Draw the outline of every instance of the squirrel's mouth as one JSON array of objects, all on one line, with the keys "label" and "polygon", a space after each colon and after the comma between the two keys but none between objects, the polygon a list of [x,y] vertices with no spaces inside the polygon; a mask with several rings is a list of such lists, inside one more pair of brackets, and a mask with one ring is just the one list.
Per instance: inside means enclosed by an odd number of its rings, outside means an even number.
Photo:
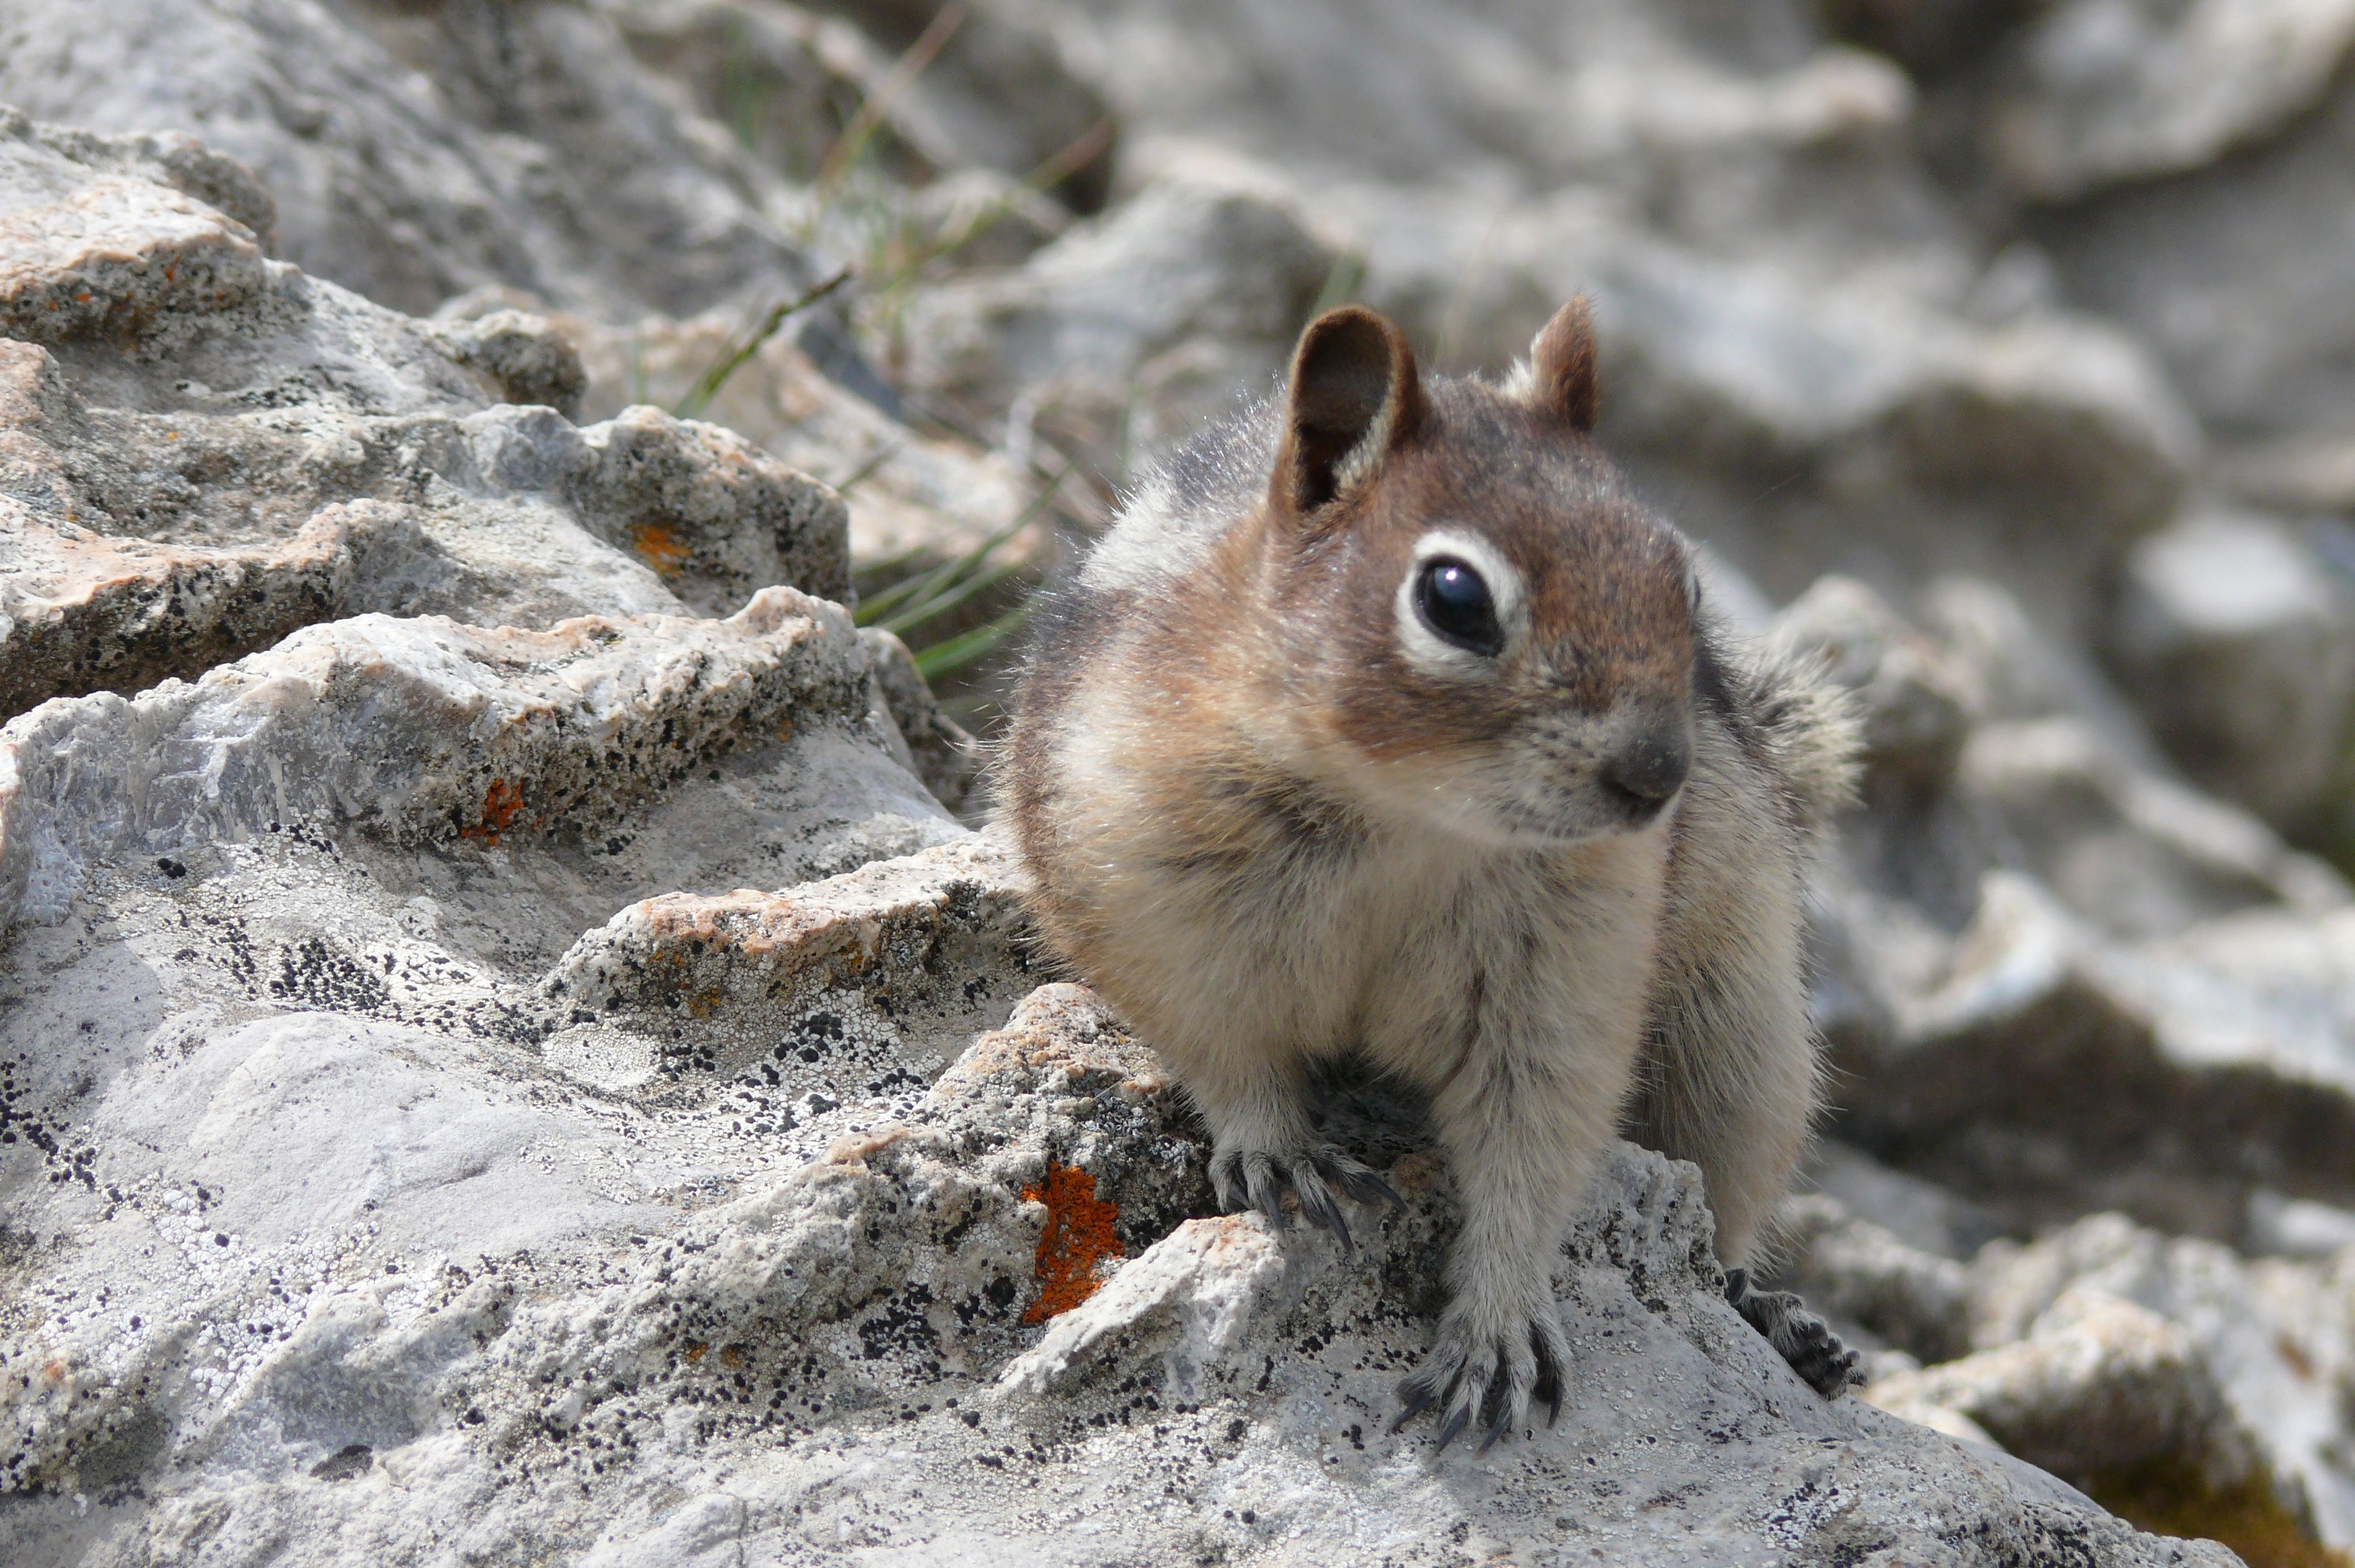
[{"label": "squirrel's mouth", "polygon": [[1539,836],[1554,844],[1583,842],[1614,836],[1641,834],[1662,827],[1674,797],[1667,800],[1646,800],[1623,804],[1614,802],[1593,812],[1566,814]]},{"label": "squirrel's mouth", "polygon": [[1641,795],[1603,779],[1593,779],[1569,789],[1534,799],[1518,794],[1500,799],[1466,803],[1443,816],[1440,825],[1468,838],[1500,849],[1535,849],[1555,848],[1658,829],[1681,795],[1681,788],[1660,797]]}]

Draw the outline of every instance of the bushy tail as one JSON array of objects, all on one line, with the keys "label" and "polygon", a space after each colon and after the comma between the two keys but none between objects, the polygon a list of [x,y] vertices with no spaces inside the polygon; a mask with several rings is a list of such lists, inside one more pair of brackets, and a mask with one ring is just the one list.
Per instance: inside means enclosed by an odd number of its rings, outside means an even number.
[{"label": "bushy tail", "polygon": [[1811,837],[1821,835],[1838,813],[1857,804],[1864,741],[1863,716],[1858,696],[1828,677],[1821,652],[1778,647],[1771,644],[1754,652],[1746,706],[1762,747],[1784,783],[1798,827]]}]

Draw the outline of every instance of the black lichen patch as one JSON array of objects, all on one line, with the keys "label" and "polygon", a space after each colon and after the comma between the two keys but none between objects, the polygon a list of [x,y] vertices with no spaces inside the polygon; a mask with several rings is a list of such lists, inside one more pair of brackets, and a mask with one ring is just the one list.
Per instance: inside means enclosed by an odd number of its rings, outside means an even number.
[{"label": "black lichen patch", "polygon": [[331,1482],[351,1479],[364,1474],[373,1464],[372,1452],[368,1445],[353,1443],[314,1467],[308,1472],[313,1478]]},{"label": "black lichen patch", "polygon": [[939,1337],[927,1314],[934,1297],[929,1287],[920,1282],[911,1282],[899,1294],[887,1299],[878,1312],[861,1321],[856,1328],[866,1359],[878,1361],[900,1353],[924,1359],[931,1372],[937,1373],[936,1359],[940,1349]]},{"label": "black lichen patch", "polygon": [[74,1142],[75,1124],[58,1108],[37,1109],[31,1104],[32,1091],[25,1081],[31,1076],[31,1064],[25,1057],[0,1060],[0,1146],[26,1143],[41,1150],[48,1180],[53,1185],[77,1181],[92,1193],[100,1189],[95,1172],[98,1151],[93,1144]]},{"label": "black lichen patch", "polygon": [[278,975],[268,983],[272,997],[325,1010],[344,1012],[371,1012],[385,1006],[390,996],[385,982],[360,959],[326,939],[313,935],[281,950]]},{"label": "black lichen patch", "polygon": [[787,1042],[777,1049],[781,1060],[789,1052],[803,1063],[815,1063],[841,1051],[846,1035],[842,1019],[831,1012],[819,1011],[795,1020]]}]

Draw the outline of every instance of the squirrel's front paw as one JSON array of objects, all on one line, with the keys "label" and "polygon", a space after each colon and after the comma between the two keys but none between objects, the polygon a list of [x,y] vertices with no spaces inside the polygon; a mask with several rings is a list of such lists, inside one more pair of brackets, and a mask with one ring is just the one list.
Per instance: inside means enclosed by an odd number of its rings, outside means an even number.
[{"label": "squirrel's front paw", "polygon": [[1385,1200],[1397,1207],[1402,1200],[1376,1170],[1328,1145],[1289,1152],[1229,1147],[1215,1152],[1208,1170],[1221,1209],[1232,1213],[1247,1207],[1261,1210],[1278,1229],[1289,1227],[1291,1217],[1281,1202],[1286,1189],[1296,1196],[1300,1210],[1313,1223],[1335,1232],[1345,1250],[1353,1250],[1353,1241],[1332,1189],[1337,1185],[1361,1202]]},{"label": "squirrel's front paw", "polygon": [[1846,1346],[1822,1317],[1806,1309],[1797,1294],[1783,1291],[1763,1291],[1754,1287],[1746,1270],[1738,1268],[1727,1270],[1725,1296],[1740,1315],[1763,1335],[1801,1377],[1827,1399],[1834,1398],[1849,1386],[1864,1382],[1858,1350]]},{"label": "squirrel's front paw", "polygon": [[1459,1311],[1460,1301],[1444,1313],[1433,1346],[1422,1366],[1400,1383],[1402,1408],[1391,1431],[1436,1403],[1442,1406],[1438,1448],[1443,1449],[1474,1422],[1487,1421],[1480,1445],[1482,1453],[1508,1430],[1525,1425],[1533,1396],[1549,1402],[1549,1424],[1559,1419],[1571,1349],[1558,1314],[1550,1301],[1524,1316],[1508,1317],[1502,1328],[1479,1328],[1471,1311]]}]

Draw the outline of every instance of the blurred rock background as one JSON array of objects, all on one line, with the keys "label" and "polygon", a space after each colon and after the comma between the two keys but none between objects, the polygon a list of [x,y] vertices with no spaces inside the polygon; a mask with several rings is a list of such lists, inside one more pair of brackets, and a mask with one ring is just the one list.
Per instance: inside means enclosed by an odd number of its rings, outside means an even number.
[{"label": "blurred rock background", "polygon": [[[0,1],[0,1363],[13,1415],[0,1525],[57,1561],[292,1561],[329,1523],[421,1560],[439,1529],[490,1561],[541,1551],[670,1563],[966,1540],[878,1481],[877,1432],[998,1474],[1063,1441],[1118,1469],[1137,1390],[1082,1435],[996,1448],[930,1390],[1042,1341],[942,1350],[942,1326],[1009,1309],[984,1269],[960,1307],[912,1241],[828,1308],[848,1349],[811,1344],[801,1458],[753,1460],[679,1416],[796,1368],[771,1257],[685,1290],[652,1255],[727,1243],[687,1219],[725,1201],[745,1232],[801,1238],[766,1191],[815,1193],[831,1140],[969,1112],[942,1099],[1032,979],[996,862],[972,864],[971,736],[992,727],[1027,592],[1097,528],[1153,453],[1275,379],[1301,325],[1347,299],[1390,311],[1438,368],[1501,370],[1563,297],[1593,295],[1604,341],[1604,443],[1708,552],[1716,604],[1748,635],[1819,650],[1870,711],[1868,787],[1822,881],[1815,948],[1834,1113],[1780,1271],[1871,1350],[1871,1400],[1964,1456],[2013,1455],[2153,1531],[2223,1539],[2252,1563],[2339,1563],[2355,1544],[2355,0],[147,0]],[[1328,1467],[1306,1384],[1178,1396],[1203,1428],[1209,1491],[1286,1478],[1129,1546],[1210,1561],[1314,1560],[1337,1509],[1414,1495],[1336,1551],[1445,1562],[1511,1534],[1482,1501]],[[206,1222],[240,1099],[192,1132],[162,1109],[261,1051],[308,1061],[323,1129],[389,1094],[415,1124],[321,1211],[288,1172],[238,1169],[251,1233]],[[1132,1179],[1136,1149],[1050,1094],[1027,1167],[986,1178],[855,1164],[862,1203],[964,1202],[1019,1262],[1057,1161],[1118,1189],[1140,1252],[1186,1234],[1185,1127],[1144,1117],[1168,1169]],[[1903,1543],[1820,1477],[1755,1541],[1805,1561],[2038,1561],[2035,1501],[1922,1461],[1960,1522]],[[1312,1329],[1286,1305],[1180,1353],[1122,1318],[1104,1341],[1272,1369]],[[854,983],[832,943],[861,920],[932,933]],[[155,1223],[168,1211],[192,1262],[148,1286]],[[521,1206],[540,1217],[460,1246],[461,1216]],[[1227,1276],[1165,1259],[1161,1303]]]}]

